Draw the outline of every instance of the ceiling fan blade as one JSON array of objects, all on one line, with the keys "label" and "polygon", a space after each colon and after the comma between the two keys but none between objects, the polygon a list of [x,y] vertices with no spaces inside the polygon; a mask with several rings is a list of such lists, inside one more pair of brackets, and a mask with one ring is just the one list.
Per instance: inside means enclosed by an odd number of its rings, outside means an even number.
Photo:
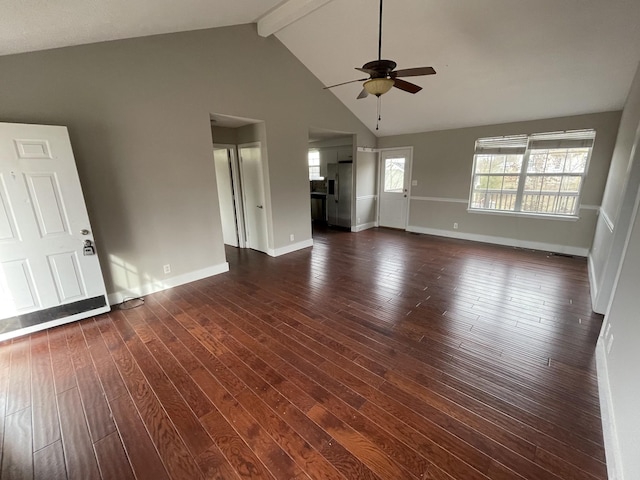
[{"label": "ceiling fan blade", "polygon": [[409,82],[399,79],[396,78],[394,81],[394,87],[410,93],[414,94],[423,89],[419,86]]},{"label": "ceiling fan blade", "polygon": [[344,82],[337,84],[329,86],[323,87],[323,89],[329,89],[334,87],[352,83],[365,81],[369,79],[368,78],[364,78],[364,79],[351,80],[351,81]]},{"label": "ceiling fan blade", "polygon": [[369,94],[366,89],[363,88],[359,95],[358,94],[357,99],[359,99],[366,98]]},{"label": "ceiling fan blade", "polygon": [[373,76],[377,74],[377,73],[375,70],[367,68],[363,68],[355,67],[356,70],[369,74],[371,76]]},{"label": "ceiling fan blade", "polygon": [[414,68],[411,68],[398,70],[391,73],[392,78],[403,77],[430,75],[436,74],[435,68],[431,67],[418,67]]}]

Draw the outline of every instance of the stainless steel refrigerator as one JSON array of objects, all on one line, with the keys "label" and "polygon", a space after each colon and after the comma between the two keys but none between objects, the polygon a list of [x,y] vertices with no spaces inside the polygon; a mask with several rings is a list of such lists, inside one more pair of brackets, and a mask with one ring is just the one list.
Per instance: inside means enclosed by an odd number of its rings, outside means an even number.
[{"label": "stainless steel refrigerator", "polygon": [[352,163],[340,163],[336,164],[327,164],[327,221],[329,225],[351,228],[352,182]]}]

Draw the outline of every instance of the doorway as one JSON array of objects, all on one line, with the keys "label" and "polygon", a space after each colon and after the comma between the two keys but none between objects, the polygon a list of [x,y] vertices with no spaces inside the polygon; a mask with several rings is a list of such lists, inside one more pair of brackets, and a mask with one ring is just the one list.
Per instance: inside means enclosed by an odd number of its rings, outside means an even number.
[{"label": "doorway", "polygon": [[379,211],[379,226],[406,230],[408,224],[410,185],[412,154],[412,147],[382,150],[380,158]]},{"label": "doorway", "polygon": [[265,176],[266,169],[266,128],[264,122],[255,120],[218,114],[211,114],[211,121],[213,144],[213,155],[215,168],[223,238],[225,245],[240,248],[250,248],[270,255],[274,252],[270,247],[270,224],[268,194],[268,180]]}]

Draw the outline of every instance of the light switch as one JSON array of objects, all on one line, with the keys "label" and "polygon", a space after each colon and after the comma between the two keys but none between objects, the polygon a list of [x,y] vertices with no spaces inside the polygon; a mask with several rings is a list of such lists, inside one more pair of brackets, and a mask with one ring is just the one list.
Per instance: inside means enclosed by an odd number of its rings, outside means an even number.
[{"label": "light switch", "polygon": [[412,186],[416,186],[418,185],[418,181],[416,180],[412,180],[411,183]]}]

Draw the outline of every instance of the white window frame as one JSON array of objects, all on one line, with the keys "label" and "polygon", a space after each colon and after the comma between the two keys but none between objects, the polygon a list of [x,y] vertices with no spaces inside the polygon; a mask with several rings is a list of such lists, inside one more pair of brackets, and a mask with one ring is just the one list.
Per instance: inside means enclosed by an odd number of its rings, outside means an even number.
[{"label": "white window frame", "polygon": [[[541,218],[548,218],[564,220],[578,220],[582,197],[595,141],[595,130],[573,130],[575,131],[553,132],[505,137],[499,137],[481,138],[476,141],[471,176],[471,182],[467,212],[474,213]],[[491,176],[518,176],[519,178],[515,201],[514,210],[506,210],[472,207],[473,195],[477,176],[476,167],[478,156],[483,153],[508,155],[521,154],[522,158],[520,173],[487,173]],[[574,205],[573,213],[551,213],[522,211],[522,204],[525,193],[525,183],[527,178],[532,176],[543,177],[580,177],[580,185]],[[528,172],[529,161],[532,150],[555,149],[563,148],[589,148],[583,172],[578,173],[568,172]]]},{"label": "white window frame", "polygon": [[[321,166],[320,151],[315,149],[310,149],[308,152],[308,161],[309,179],[310,181],[317,180],[324,180],[324,177],[320,175],[321,171]],[[311,154],[313,153],[317,153],[317,164],[313,163],[312,165]],[[312,167],[315,171],[317,168],[317,176],[312,174]]]}]

